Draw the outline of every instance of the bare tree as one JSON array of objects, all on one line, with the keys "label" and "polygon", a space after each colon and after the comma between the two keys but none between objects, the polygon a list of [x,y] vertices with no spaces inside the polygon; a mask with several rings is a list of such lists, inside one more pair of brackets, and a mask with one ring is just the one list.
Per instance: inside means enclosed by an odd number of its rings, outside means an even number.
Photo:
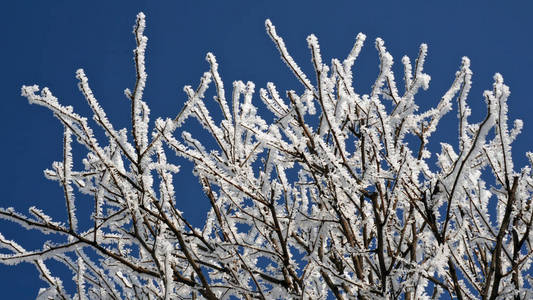
[{"label": "bare tree", "polygon": [[[508,88],[496,73],[492,90],[484,92],[487,109],[486,117],[476,124],[469,121],[470,110],[466,101],[472,83],[469,59],[465,57],[449,89],[434,108],[421,113],[413,100],[420,88],[427,89],[431,78],[423,70],[428,47],[423,43],[413,65],[406,55],[401,60],[404,68],[403,87],[398,87],[392,70],[393,59],[380,38],[374,42],[380,58],[378,76],[369,94],[359,95],[353,87],[352,67],[366,38],[360,33],[345,60],[332,59],[329,65],[323,62],[316,36],[307,38],[315,74],[305,74],[292,58],[268,19],[266,29],[287,65],[301,83],[301,92],[290,90],[282,97],[272,82],[259,91],[259,97],[276,118],[269,124],[258,113],[253,101],[255,84],[236,81],[228,98],[214,55],[208,52],[209,71],[204,74],[197,88],[184,87],[188,100],[174,119],[158,119],[149,131],[149,109],[143,98],[146,76],[144,56],[148,40],[143,34],[146,18],[141,12],[134,27],[136,79],[134,90],[124,90],[131,103],[131,128],[116,130],[92,93],[84,70],[77,70],[78,85],[92,110],[94,122],[105,132],[106,140],[97,139],[87,119],[75,113],[71,107],[62,106],[48,89],[25,85],[21,92],[30,102],[49,108],[64,126],[63,162],[55,162],[45,175],[63,186],[66,209],[65,223],[55,220],[33,206],[26,216],[10,208],[0,210],[0,217],[31,229],[63,236],[63,241],[46,242],[41,249],[29,250],[0,234],[0,244],[12,253],[0,255],[2,264],[33,263],[49,286],[39,292],[39,299],[70,299],[60,279],[51,274],[45,263],[52,258],[66,265],[75,275],[77,290],[75,298],[115,299],[126,298],[156,299],[219,298],[267,299],[288,298],[317,299],[333,296],[339,299],[430,299],[441,297],[495,299],[532,299],[531,246],[533,176],[531,166],[515,171],[510,147],[523,125],[518,119],[509,130],[507,116]],[[166,160],[168,148],[194,163],[194,171],[211,206],[204,228],[194,228],[177,208],[173,174],[180,169]],[[458,108],[458,148],[443,142],[436,166],[430,165],[427,145],[441,118],[451,110],[455,101]],[[89,194],[94,201],[93,226],[81,229],[76,219],[87,211],[76,211],[75,194]],[[195,118],[213,138],[203,142],[181,128],[187,118]],[[74,171],[71,145],[73,138],[87,150],[83,170]],[[222,121],[216,123],[203,100],[209,87],[214,89],[214,100],[219,104]]]}]

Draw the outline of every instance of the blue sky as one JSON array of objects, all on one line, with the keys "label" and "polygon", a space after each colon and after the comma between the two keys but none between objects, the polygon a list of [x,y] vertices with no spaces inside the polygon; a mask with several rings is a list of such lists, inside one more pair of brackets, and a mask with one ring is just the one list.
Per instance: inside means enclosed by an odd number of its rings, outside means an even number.
[{"label": "blue sky", "polygon": [[[122,91],[134,84],[134,70],[132,62],[133,37],[131,31],[137,13],[142,10],[147,16],[147,34],[149,41],[147,56],[148,84],[145,95],[153,116],[174,117],[186,99],[181,87],[187,84],[195,85],[208,66],[204,58],[209,50],[217,56],[221,74],[227,87],[235,80],[252,80],[259,89],[271,80],[281,89],[302,89],[280,59],[275,47],[265,33],[264,20],[270,17],[295,59],[306,72],[312,70],[305,38],[311,32],[318,36],[324,58],[346,57],[359,31],[367,35],[366,45],[355,67],[356,91],[367,94],[378,70],[377,55],[372,42],[376,37],[382,37],[397,63],[404,54],[415,57],[420,43],[428,43],[429,53],[425,69],[432,77],[430,91],[419,94],[417,101],[421,107],[434,106],[451,82],[463,56],[470,57],[474,74],[470,102],[473,111],[472,119],[479,120],[485,112],[481,92],[492,87],[492,75],[500,71],[511,89],[510,108],[511,119],[524,119],[524,132],[515,143],[513,151],[518,168],[525,165],[524,153],[533,149],[529,139],[533,134],[533,124],[529,118],[532,110],[531,73],[533,66],[533,1],[425,1],[106,1],[20,1],[4,1],[1,5],[0,88],[2,92],[0,127],[2,165],[0,207],[14,207],[24,212],[32,205],[51,211],[52,216],[63,217],[65,207],[61,189],[57,184],[44,179],[42,171],[61,157],[62,127],[47,109],[30,105],[19,95],[22,84],[37,84],[50,87],[62,103],[73,105],[79,113],[89,115],[87,107],[77,88],[74,75],[77,68],[84,68],[97,98],[117,127],[126,127],[129,121],[128,103]],[[30,264],[11,267],[0,265],[0,288],[3,298],[32,299],[43,284]],[[190,164],[184,163],[181,175],[176,176],[180,207],[195,224],[201,225],[207,202],[195,178],[190,173]],[[1,221],[0,229],[7,237],[25,241],[29,249],[40,243],[39,235],[19,230],[15,226]],[[451,112],[436,136],[455,144],[455,112]],[[80,203],[80,209],[89,209],[92,203]],[[60,268],[66,282],[72,276]],[[429,147],[438,147],[438,140],[433,140]],[[80,166],[79,156],[74,166]]]}]

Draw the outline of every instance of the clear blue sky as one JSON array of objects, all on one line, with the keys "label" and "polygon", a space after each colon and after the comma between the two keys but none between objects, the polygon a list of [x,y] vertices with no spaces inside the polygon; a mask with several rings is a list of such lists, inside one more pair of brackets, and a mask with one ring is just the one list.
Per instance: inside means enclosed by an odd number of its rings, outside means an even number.
[{"label": "clear blue sky", "polygon": [[[284,38],[289,49],[305,71],[312,70],[305,38],[310,32],[318,36],[324,58],[346,57],[358,32],[367,34],[367,43],[354,71],[357,92],[366,93],[377,73],[377,57],[372,40],[381,36],[398,63],[404,54],[415,57],[420,43],[425,42],[430,46],[425,70],[432,76],[429,92],[421,93],[416,101],[423,107],[434,106],[451,81],[463,55],[471,57],[474,83],[470,98],[474,119],[479,120],[485,112],[481,95],[482,91],[491,87],[494,72],[502,73],[512,92],[509,105],[512,118],[521,118],[525,122],[524,131],[515,144],[513,152],[520,168],[525,164],[523,153],[533,149],[529,139],[533,135],[531,77],[533,66],[533,1],[416,1],[1,1],[0,87],[2,97],[0,104],[0,152],[2,159],[0,207],[14,207],[24,212],[32,205],[43,208],[56,217],[63,217],[65,206],[60,186],[43,178],[42,170],[51,166],[52,161],[60,160],[62,128],[57,120],[44,108],[29,105],[20,95],[21,84],[37,84],[50,87],[63,104],[72,104],[78,112],[88,116],[88,110],[77,88],[74,73],[77,68],[84,68],[97,98],[118,128],[128,125],[128,102],[123,95],[123,89],[134,85],[134,71],[132,61],[133,38],[131,31],[136,14],[142,10],[147,16],[147,34],[149,38],[147,57],[148,84],[145,95],[154,116],[172,117],[177,113],[186,99],[181,87],[187,84],[195,86],[208,65],[204,59],[206,52],[211,51],[217,56],[226,86],[239,79],[254,81],[259,89],[271,80],[282,89],[301,89],[283,63],[264,30],[264,19],[270,18]],[[39,280],[32,265],[9,267],[0,265],[0,299],[32,299],[45,283]],[[185,163],[177,183],[180,207],[194,223],[200,225],[207,205],[195,177],[190,174],[190,165]],[[29,248],[39,245],[39,235],[16,230],[16,226],[0,221],[0,230],[8,237],[26,241]],[[448,116],[447,126],[439,130],[438,137],[455,139],[456,135],[454,119],[456,112]],[[89,209],[93,204],[88,199],[80,197],[80,209]],[[58,267],[69,287],[72,275]],[[434,140],[429,147],[438,147],[438,141]],[[75,165],[80,166],[79,155]]]}]

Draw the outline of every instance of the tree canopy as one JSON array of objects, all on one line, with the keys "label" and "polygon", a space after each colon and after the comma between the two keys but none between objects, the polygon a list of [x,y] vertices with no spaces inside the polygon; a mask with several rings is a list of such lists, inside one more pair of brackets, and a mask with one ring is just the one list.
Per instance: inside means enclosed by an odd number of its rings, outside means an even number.
[{"label": "tree canopy", "polygon": [[[188,100],[174,118],[159,118],[150,124],[149,108],[142,95],[147,81],[145,66],[145,15],[139,12],[134,28],[136,80],[134,87],[123,92],[130,101],[131,128],[116,129],[109,120],[93,93],[83,69],[76,71],[79,87],[93,113],[92,122],[60,103],[48,88],[24,86],[21,93],[31,102],[49,108],[64,127],[63,159],[44,172],[47,178],[59,182],[64,192],[66,220],[55,220],[37,207],[31,207],[26,215],[9,208],[0,210],[0,217],[46,234],[53,233],[63,238],[45,243],[41,249],[30,250],[0,234],[0,245],[12,253],[0,255],[2,264],[33,263],[49,286],[39,292],[39,298],[69,299],[61,279],[50,273],[46,262],[52,259],[63,263],[74,272],[77,289],[75,298],[217,299],[235,297],[247,299],[310,298],[364,299],[387,298],[426,299],[443,297],[495,299],[500,298],[531,299],[531,243],[533,175],[530,166],[515,171],[510,147],[523,126],[519,119],[508,125],[507,102],[510,93],[500,74],[495,75],[492,90],[485,91],[486,117],[478,122],[471,122],[467,100],[472,78],[469,59],[464,57],[450,87],[432,109],[421,112],[414,99],[420,89],[429,89],[430,76],[423,71],[428,46],[422,44],[414,62],[405,55],[401,60],[404,71],[398,84],[392,69],[394,60],[379,37],[374,44],[379,56],[379,73],[368,94],[359,94],[354,87],[352,69],[367,37],[359,33],[346,59],[323,60],[317,38],[313,34],[307,38],[314,74],[305,74],[291,56],[273,24],[266,19],[266,29],[284,61],[301,85],[281,95],[273,82],[256,92],[255,83],[238,81],[227,91],[219,73],[217,61],[212,52],[205,55],[209,67],[196,87],[184,87]],[[180,167],[167,160],[170,151],[191,161],[206,198],[211,205],[203,228],[194,228],[176,204],[178,183],[172,179]],[[436,165],[432,165],[427,145],[442,118],[457,105],[457,146],[442,141]],[[94,200],[93,225],[83,229],[76,222],[81,212],[76,210],[78,194],[89,195]],[[86,149],[82,170],[73,170],[72,144],[74,140]],[[194,118],[210,136],[195,136],[185,130]],[[269,110],[274,121],[258,113],[260,104]],[[104,140],[93,132],[94,124],[106,134]],[[219,110],[209,109],[205,101],[216,101]]]}]

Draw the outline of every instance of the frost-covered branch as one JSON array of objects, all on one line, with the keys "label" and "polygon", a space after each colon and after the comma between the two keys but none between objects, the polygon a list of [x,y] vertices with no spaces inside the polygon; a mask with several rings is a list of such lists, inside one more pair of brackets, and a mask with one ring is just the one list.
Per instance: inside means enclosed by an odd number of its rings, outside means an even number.
[{"label": "frost-covered branch", "polygon": [[[38,292],[41,299],[66,298],[219,299],[324,299],[332,296],[338,299],[433,299],[437,298],[526,299],[533,297],[531,276],[533,175],[531,165],[518,170],[513,163],[512,144],[523,127],[519,119],[509,129],[507,101],[510,93],[500,74],[495,74],[493,89],[485,92],[487,116],[473,124],[467,102],[473,79],[469,58],[464,58],[449,88],[432,109],[420,112],[414,98],[429,87],[430,76],[423,71],[429,48],[422,43],[413,64],[408,56],[402,57],[403,73],[399,76],[393,71],[394,58],[380,38],[375,41],[379,62],[377,77],[368,94],[358,94],[351,71],[367,36],[358,34],[346,60],[332,59],[328,65],[315,34],[307,38],[314,74],[305,74],[294,60],[269,19],[265,28],[288,68],[302,85],[281,95],[272,81],[259,90],[260,106],[254,100],[256,88],[252,82],[235,81],[232,86],[224,83],[215,54],[206,54],[208,68],[196,88],[184,87],[186,101],[174,118],[158,119],[149,133],[149,107],[142,99],[147,77],[145,57],[147,46],[144,14],[139,13],[134,29],[136,78],[133,90],[124,92],[131,101],[131,128],[115,130],[93,93],[83,69],[76,72],[80,90],[92,110],[94,123],[75,113],[72,107],[61,105],[48,89],[24,85],[22,93],[29,101],[49,108],[64,126],[62,162],[54,162],[44,175],[63,186],[66,215],[58,221],[34,206],[26,215],[10,209],[0,209],[0,218],[54,236],[39,249],[29,250],[0,234],[0,263],[33,262],[49,287]],[[179,208],[178,182],[172,177],[180,168],[169,162],[167,148],[191,162],[210,208],[202,228],[194,228]],[[442,143],[434,166],[427,147],[442,118],[457,104],[458,142]],[[45,262],[52,259],[64,264],[75,274],[76,290],[69,296],[60,279],[52,275]],[[95,202],[90,225],[84,229],[78,220],[86,214],[75,207],[87,198]],[[73,170],[72,137],[86,149],[82,170]],[[212,139],[189,133],[194,118]],[[275,119],[268,123],[263,116],[265,105]],[[98,139],[91,126],[96,125],[106,136]],[[220,109],[210,110],[211,96]]]}]

